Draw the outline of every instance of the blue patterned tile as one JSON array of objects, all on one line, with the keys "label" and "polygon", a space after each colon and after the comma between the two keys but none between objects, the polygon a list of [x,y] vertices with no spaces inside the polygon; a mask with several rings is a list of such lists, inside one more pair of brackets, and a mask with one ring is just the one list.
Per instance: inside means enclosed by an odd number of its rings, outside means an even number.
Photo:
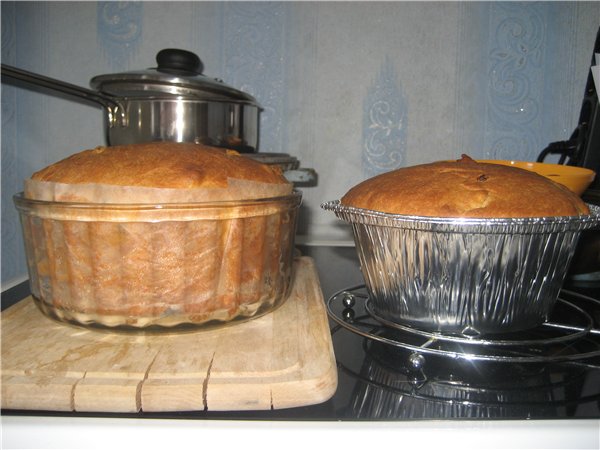
[{"label": "blue patterned tile", "polygon": [[390,59],[386,58],[375,81],[369,88],[363,107],[363,151],[362,155],[363,167],[363,176],[368,177],[400,167],[404,164],[406,148],[408,125],[408,106],[406,98],[399,83],[394,66]]},{"label": "blue patterned tile", "polygon": [[138,43],[141,39],[142,31],[143,6],[142,2],[126,2],[102,1],[97,3],[97,30],[98,40],[111,66],[116,70],[124,70],[128,69],[130,59],[137,48]]},{"label": "blue patterned tile", "polygon": [[286,82],[285,69],[287,55],[285,25],[289,7],[283,2],[233,2],[224,4],[223,21],[223,46],[225,66],[224,77],[229,84],[256,97],[264,109],[261,114],[260,133],[260,152],[286,152],[283,147],[285,115],[285,86]]},{"label": "blue patterned tile", "polygon": [[487,101],[486,147],[489,157],[496,159],[535,159],[540,150],[540,100],[544,78],[543,48],[546,37],[542,12],[540,6],[534,3],[515,2],[493,4],[490,20],[491,24]]},{"label": "blue patterned tile", "polygon": [[[17,88],[9,85],[2,85],[1,112],[2,133],[1,140],[2,147],[1,156],[1,180],[2,184],[1,197],[1,236],[2,241],[1,272],[2,283],[9,283],[24,276],[25,260],[19,218],[13,203],[12,196],[21,189],[21,174],[19,170],[19,154],[17,148],[17,110],[16,106]],[[15,65],[17,40],[16,29],[16,6],[14,2],[2,2],[1,7],[2,42],[2,62],[6,64]]]}]

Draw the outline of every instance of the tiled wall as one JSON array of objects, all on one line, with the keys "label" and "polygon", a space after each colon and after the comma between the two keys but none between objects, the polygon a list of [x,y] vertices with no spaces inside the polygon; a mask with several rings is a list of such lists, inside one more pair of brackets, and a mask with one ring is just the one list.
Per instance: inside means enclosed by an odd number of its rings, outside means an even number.
[{"label": "tiled wall", "polygon": [[[194,51],[203,59],[206,74],[255,95],[265,109],[261,125],[261,151],[289,153],[319,173],[319,186],[305,189],[299,235],[314,242],[348,239],[347,228],[318,206],[324,201],[338,198],[352,185],[374,174],[401,166],[470,154],[475,157],[534,160],[547,143],[568,138],[576,125],[593,44],[600,21],[600,2],[129,2],[2,2],[2,62],[86,87],[94,75],[152,67],[158,49],[176,47]],[[27,277],[18,220],[11,196],[22,189],[22,180],[36,170],[79,150],[104,144],[102,111],[96,107],[2,84],[2,289]]]}]

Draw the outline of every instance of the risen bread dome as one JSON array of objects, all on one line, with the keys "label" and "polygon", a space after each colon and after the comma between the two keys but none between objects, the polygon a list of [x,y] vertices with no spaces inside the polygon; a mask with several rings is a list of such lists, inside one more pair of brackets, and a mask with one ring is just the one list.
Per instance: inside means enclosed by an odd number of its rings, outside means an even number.
[{"label": "risen bread dome", "polygon": [[301,197],[277,167],[260,164],[233,151],[192,144],[163,142],[98,148],[77,153],[36,173],[26,182],[25,199],[19,201],[30,270],[32,293],[42,311],[59,319],[84,324],[138,328],[219,323],[256,317],[271,310],[285,300],[291,277],[296,216]]},{"label": "risen bread dome", "polygon": [[464,155],[459,161],[443,161],[397,169],[366,180],[349,190],[340,200],[343,205],[395,214],[437,217],[501,218],[524,217],[570,216],[589,214],[588,206],[575,194],[563,186],[533,172],[518,168],[486,163],[479,163]]},{"label": "risen bread dome", "polygon": [[112,185],[186,189],[195,188],[226,188],[229,178],[275,184],[290,184],[277,167],[263,164],[242,156],[236,151],[190,143],[152,142],[120,146],[103,147],[82,151],[49,166],[32,175],[32,180],[73,184],[95,183]]}]

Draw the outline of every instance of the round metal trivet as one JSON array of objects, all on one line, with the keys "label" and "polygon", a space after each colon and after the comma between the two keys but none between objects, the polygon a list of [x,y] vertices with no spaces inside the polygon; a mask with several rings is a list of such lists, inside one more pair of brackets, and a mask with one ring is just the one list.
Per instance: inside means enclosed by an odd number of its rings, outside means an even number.
[{"label": "round metal trivet", "polygon": [[539,339],[487,339],[474,336],[463,336],[433,332],[429,332],[405,326],[389,321],[375,313],[371,306],[371,300],[367,298],[364,305],[367,312],[371,317],[385,326],[420,335],[432,339],[472,345],[497,346],[549,345],[562,342],[574,341],[588,334],[593,327],[593,320],[587,313],[577,306],[560,299],[557,300],[577,312],[585,323],[581,326],[569,326],[547,322],[541,325],[546,327],[563,328],[567,327],[568,333],[562,336],[558,336]]},{"label": "round metal trivet", "polygon": [[[593,345],[592,349],[569,354],[550,353],[550,348],[560,344],[566,345],[600,334],[600,330],[594,329],[592,317],[581,308],[559,297],[558,302],[571,310],[574,314],[576,323],[547,322],[539,327],[541,333],[552,330],[561,334],[557,336],[543,336],[535,339],[515,337],[514,339],[495,339],[487,336],[483,338],[467,336],[451,335],[435,332],[429,332],[398,324],[377,316],[369,305],[370,300],[363,284],[338,291],[327,300],[327,307],[330,318],[344,328],[354,333],[373,340],[412,351],[408,361],[416,368],[424,364],[423,355],[436,355],[458,360],[532,363],[574,361],[600,356],[600,344]],[[356,315],[356,310],[364,311],[364,314]],[[390,337],[394,330],[399,336]],[[586,296],[588,300],[597,301]],[[402,336],[408,339],[401,340]]]}]

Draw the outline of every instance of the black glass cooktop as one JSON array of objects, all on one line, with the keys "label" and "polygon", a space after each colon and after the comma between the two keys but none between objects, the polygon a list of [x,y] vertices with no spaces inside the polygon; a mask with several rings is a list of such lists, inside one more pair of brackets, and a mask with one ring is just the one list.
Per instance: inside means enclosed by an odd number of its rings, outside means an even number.
[{"label": "black glass cooktop", "polygon": [[[331,399],[319,405],[270,411],[219,412],[205,411],[162,413],[117,414],[2,411],[5,415],[59,415],[117,417],[276,420],[404,420],[430,419],[547,419],[600,418],[600,331],[600,287],[592,283],[586,286],[566,284],[552,321],[560,325],[550,330],[532,330],[523,337],[530,345],[474,345],[469,342],[446,342],[383,327],[368,315],[364,302],[360,300],[362,278],[354,247],[298,247],[302,254],[312,257],[316,263],[324,296],[331,316],[330,321],[338,371],[338,389]],[[3,309],[26,295],[21,287],[3,294],[2,305]],[[337,296],[345,296],[347,290],[358,295],[357,301],[347,301]],[[579,309],[594,322],[590,328],[581,316]],[[502,341],[510,341],[515,336],[510,336]]]}]

